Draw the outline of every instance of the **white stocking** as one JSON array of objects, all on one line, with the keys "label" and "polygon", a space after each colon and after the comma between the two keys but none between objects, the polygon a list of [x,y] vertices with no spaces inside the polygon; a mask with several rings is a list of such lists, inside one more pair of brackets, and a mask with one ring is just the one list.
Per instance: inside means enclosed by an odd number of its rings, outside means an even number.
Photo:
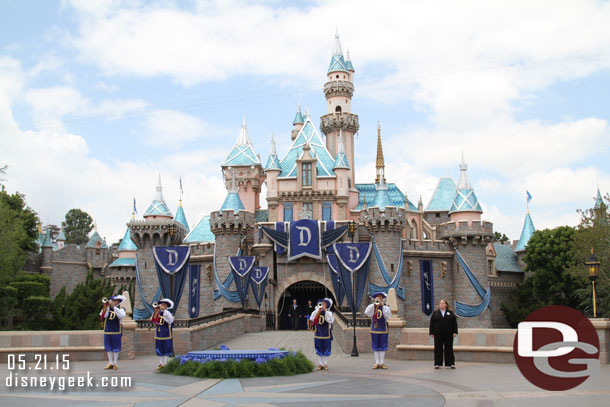
[{"label": "white stocking", "polygon": [[328,358],[325,356],[323,356],[323,362],[324,366],[327,366],[328,362]]},{"label": "white stocking", "polygon": [[323,356],[322,358],[322,356],[318,356],[319,364],[320,366],[324,366]]},{"label": "white stocking", "polygon": [[114,364],[113,359],[113,354],[114,352],[109,351],[107,352],[109,363],[110,365]]},{"label": "white stocking", "polygon": [[380,364],[384,364],[385,351],[381,351],[379,352]]},{"label": "white stocking", "polygon": [[164,365],[164,356],[159,356],[159,363],[160,365]]},{"label": "white stocking", "polygon": [[169,361],[169,356],[167,355],[165,356],[164,357],[164,364],[167,364]]},{"label": "white stocking", "polygon": [[114,358],[112,359],[114,360],[113,364],[116,365],[118,360],[119,352],[113,352],[114,356],[113,354]]},{"label": "white stocking", "polygon": [[381,363],[380,360],[380,353],[381,352],[377,351],[372,352],[374,353],[375,360],[377,365],[379,365]]}]

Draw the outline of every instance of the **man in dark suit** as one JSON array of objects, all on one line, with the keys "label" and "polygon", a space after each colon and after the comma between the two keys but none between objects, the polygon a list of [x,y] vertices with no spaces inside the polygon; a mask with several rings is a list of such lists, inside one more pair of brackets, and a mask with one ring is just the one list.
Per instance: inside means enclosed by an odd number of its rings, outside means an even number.
[{"label": "man in dark suit", "polygon": [[432,313],[430,320],[429,334],[434,337],[434,345],[435,369],[438,369],[443,363],[443,357],[444,355],[445,366],[449,366],[455,370],[455,360],[453,350],[453,340],[458,333],[457,321],[456,316],[453,312],[448,309],[448,304],[445,299],[441,299],[439,303],[439,308]]},{"label": "man in dark suit", "polygon": [[291,328],[296,331],[297,330],[298,330],[299,319],[301,315],[299,315],[300,309],[299,311],[299,307],[297,304],[297,300],[293,298],[293,302],[290,306],[288,316],[290,320],[291,324]]}]

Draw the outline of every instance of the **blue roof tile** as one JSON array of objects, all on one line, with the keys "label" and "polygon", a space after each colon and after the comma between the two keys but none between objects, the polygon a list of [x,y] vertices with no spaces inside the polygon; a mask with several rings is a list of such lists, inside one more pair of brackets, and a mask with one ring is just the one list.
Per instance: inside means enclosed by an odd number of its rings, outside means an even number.
[{"label": "blue roof tile", "polygon": [[496,270],[503,272],[524,272],[521,268],[518,263],[518,258],[512,248],[508,245],[503,245],[498,243],[494,243],[493,245],[496,252]]},{"label": "blue roof tile", "polygon": [[96,230],[91,237],[88,242],[86,246],[86,248],[97,248],[97,241],[101,242],[101,246],[99,247],[106,249],[107,247],[106,243],[104,242]]},{"label": "blue roof tile", "polygon": [[438,182],[432,197],[425,210],[428,211],[450,211],[454,198],[456,194],[457,187],[455,183],[452,178],[446,177],[441,177]]},{"label": "blue roof tile", "polygon": [[178,208],[175,216],[174,219],[179,222],[186,228],[187,232],[187,234],[190,230],[182,205],[180,204]]},{"label": "blue roof tile", "polygon": [[128,227],[118,248],[118,251],[136,251],[137,247],[130,237],[130,230]]},{"label": "blue roof tile", "polygon": [[[366,196],[367,207],[371,207],[376,195],[376,184],[372,183],[368,184],[354,184],[359,193],[358,198],[358,203],[354,210],[358,211],[363,209],[363,203]],[[391,205],[387,205],[404,208],[405,196],[394,183],[387,183],[387,191]],[[408,202],[409,210],[417,210],[417,207],[409,200]]]},{"label": "blue roof tile", "polygon": [[316,166],[318,176],[329,176],[334,177],[335,175],[332,169],[335,163],[335,161],[326,147],[326,146],[309,117],[307,117],[304,125],[299,132],[290,149],[280,162],[282,171],[278,177],[296,177],[297,172],[296,165],[297,158],[302,155],[304,146],[309,142],[312,155],[317,159]]},{"label": "blue roof tile", "polygon": [[228,210],[232,210],[237,213],[239,210],[246,210],[239,196],[238,192],[228,192],[227,196],[221,207],[220,211]]},{"label": "blue roof tile", "polygon": [[136,263],[136,259],[134,258],[118,258],[108,266],[109,268],[122,267],[134,267],[135,269]]},{"label": "blue roof tile", "polygon": [[187,243],[208,242],[215,242],[215,235],[212,233],[209,221],[210,221],[210,216],[204,216],[200,221],[191,231],[183,241]]}]

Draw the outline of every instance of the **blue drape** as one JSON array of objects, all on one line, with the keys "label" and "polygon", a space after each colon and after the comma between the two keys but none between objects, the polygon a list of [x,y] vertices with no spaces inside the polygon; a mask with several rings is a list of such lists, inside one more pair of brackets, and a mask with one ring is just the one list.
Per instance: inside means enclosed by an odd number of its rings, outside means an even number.
[{"label": "blue drape", "polygon": [[373,252],[375,256],[378,267],[387,286],[380,286],[370,283],[369,284],[369,295],[371,296],[377,292],[381,291],[387,294],[390,288],[394,288],[398,297],[404,300],[405,298],[405,294],[404,287],[399,287],[402,274],[403,264],[403,240],[400,241],[400,252],[398,269],[393,279],[391,278],[386,268],[373,235],[370,234],[373,246]]},{"label": "blue drape", "polygon": [[152,303],[146,302],[146,300],[142,289],[139,271],[137,259],[136,257],[136,264],[135,268],[136,274],[136,281],[139,294],[142,302],[145,308],[141,309],[134,308],[133,313],[133,320],[142,320],[149,319],[155,309],[151,304],[159,301],[161,294],[161,287],[159,286],[155,294]]},{"label": "blue drape", "polygon": [[[175,315],[178,308],[186,279],[187,277],[187,272],[189,265],[189,260],[187,260],[182,267],[172,275],[166,273],[155,258],[155,265],[160,286],[163,297],[171,299],[174,303],[173,311]],[[173,293],[171,290],[171,277],[174,277]]]},{"label": "blue drape", "polygon": [[[215,279],[218,289],[214,291],[213,297],[215,301],[222,296],[229,301],[234,302],[240,302],[239,292],[236,290],[229,290],[230,285],[233,283],[233,274],[231,271],[223,283],[221,282],[217,272],[216,263],[216,245],[214,245],[213,262],[213,271]],[[238,250],[238,256],[241,252],[241,250]]]},{"label": "blue drape", "polygon": [[200,283],[200,270],[201,264],[195,265],[190,265],[189,272],[189,317],[194,318],[198,317],[199,313]]},{"label": "blue drape", "polygon": [[344,267],[342,266],[340,261],[336,261],[339,269],[339,276],[341,285],[344,289],[345,297],[352,312],[356,312],[361,303],[366,284],[368,279],[368,275],[370,263],[370,255],[359,270],[354,272],[356,275],[356,297],[355,302],[353,296],[352,273]]},{"label": "blue drape", "polygon": [[345,295],[344,289],[341,284],[338,268],[338,261],[335,254],[328,254],[327,257],[330,275],[333,288],[337,302],[336,306],[341,306]]},{"label": "blue drape", "polygon": [[432,260],[420,260],[421,293],[421,297],[422,311],[425,315],[431,315],[434,309],[434,292],[433,277]]},{"label": "blue drape", "polygon": [[483,300],[480,304],[473,306],[455,301],[455,311],[458,316],[465,317],[473,317],[482,313],[485,309],[489,307],[491,292],[490,288],[488,287],[487,291],[483,288],[470,269],[460,252],[456,249],[456,256],[459,264],[477,293]]}]

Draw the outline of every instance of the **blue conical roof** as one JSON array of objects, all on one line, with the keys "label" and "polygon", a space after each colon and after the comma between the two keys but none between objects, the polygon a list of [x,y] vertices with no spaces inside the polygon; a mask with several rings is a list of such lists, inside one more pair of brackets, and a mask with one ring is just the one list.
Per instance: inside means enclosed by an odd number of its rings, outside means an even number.
[{"label": "blue conical roof", "polygon": [[61,229],[57,236],[56,241],[65,241],[66,239],[65,233],[64,233],[63,229]]},{"label": "blue conical roof", "polygon": [[246,122],[244,117],[241,130],[235,145],[225,160],[222,164],[222,167],[235,166],[240,166],[261,165],[261,163],[248,135]]},{"label": "blue conical roof", "polygon": [[49,228],[44,236],[41,246],[42,247],[54,247],[52,240],[51,232],[50,228]]},{"label": "blue conical roof", "polygon": [[462,156],[462,162],[460,165],[461,174],[459,184],[449,212],[449,213],[458,212],[483,212],[477,197],[469,181],[467,174],[467,164],[465,163],[463,153]]},{"label": "blue conical roof", "polygon": [[338,72],[348,72],[348,69],[346,65],[342,51],[338,31],[335,36],[335,41],[333,53],[329,67],[328,73],[340,71]]},{"label": "blue conical roof", "polygon": [[303,124],[304,122],[305,121],[299,105],[298,109],[295,115],[295,117],[293,121],[293,125],[296,124]]},{"label": "blue conical roof", "polygon": [[[281,171],[281,165],[278,157],[277,156],[274,137],[272,134],[271,144],[271,148],[267,163],[265,167],[265,170],[277,170]],[[300,114],[300,110],[299,108],[299,112]]]},{"label": "blue conical roof", "polygon": [[174,219],[179,222],[186,228],[187,232],[189,232],[190,231],[188,223],[182,206],[181,200]]},{"label": "blue conical roof", "polygon": [[524,251],[526,247],[528,242],[535,231],[535,227],[534,226],[530,215],[528,210],[526,215],[523,227],[519,241],[515,248],[515,252],[520,251]]},{"label": "blue conical roof", "polygon": [[210,221],[210,216],[204,216],[200,221],[191,231],[185,238],[184,240],[186,243],[205,242],[215,242],[215,236],[211,230]]},{"label": "blue conical roof", "polygon": [[368,204],[369,208],[378,207],[383,212],[387,206],[392,206],[392,201],[391,201],[387,186],[383,180],[380,183],[376,184],[376,191],[375,196],[372,203]]},{"label": "blue conical roof", "polygon": [[228,210],[232,210],[237,213],[239,210],[245,210],[245,208],[238,193],[239,192],[235,192],[229,191],[221,207],[220,211]]},{"label": "blue conical roof", "polygon": [[597,193],[595,201],[594,209],[599,209],[603,203],[603,199],[598,186],[597,191]]},{"label": "blue conical roof", "polygon": [[130,228],[127,228],[122,239],[120,244],[118,248],[118,251],[137,251],[137,247],[130,237]]}]

